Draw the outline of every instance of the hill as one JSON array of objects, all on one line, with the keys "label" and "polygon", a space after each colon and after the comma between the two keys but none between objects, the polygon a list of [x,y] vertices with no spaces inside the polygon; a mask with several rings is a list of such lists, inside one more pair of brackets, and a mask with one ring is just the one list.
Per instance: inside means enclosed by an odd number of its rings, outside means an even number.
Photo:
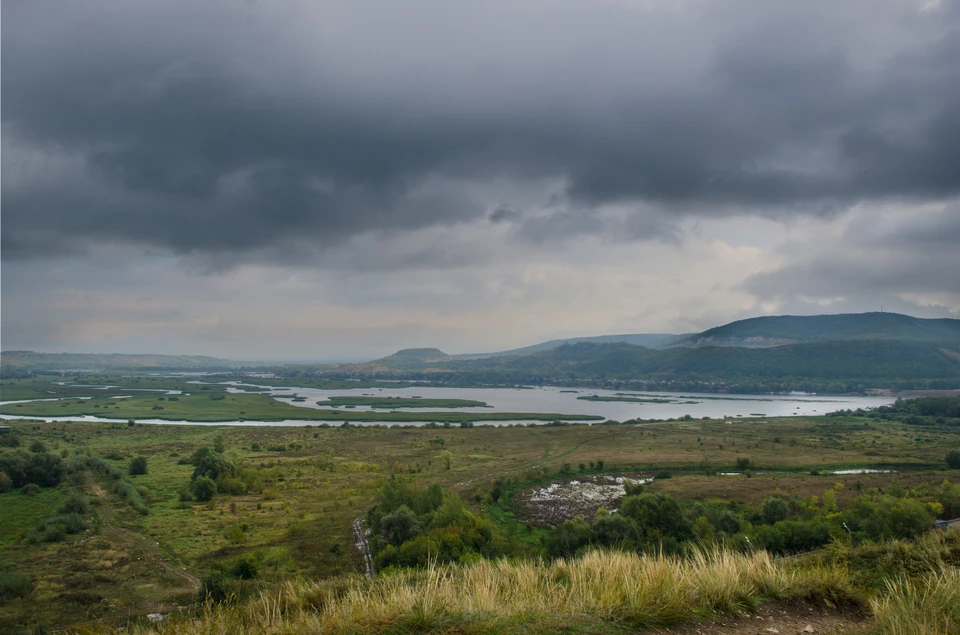
[{"label": "hill", "polygon": [[554,349],[568,344],[589,343],[599,344],[618,343],[623,343],[657,349],[665,348],[673,345],[678,341],[689,336],[689,334],[680,335],[674,334],[659,333],[655,334],[623,334],[556,339],[529,346],[491,353],[455,355],[459,359],[479,359],[484,358],[525,355]]},{"label": "hill", "polygon": [[436,359],[428,364],[416,359],[405,365],[394,362],[391,371],[404,377],[470,383],[546,383],[599,385],[638,382],[689,389],[699,386],[757,391],[807,390],[817,392],[847,392],[873,387],[928,387],[949,388],[960,386],[960,345],[879,340],[793,344],[764,348],[722,347],[718,346],[682,347],[659,350],[622,343],[599,344],[582,342],[524,355],[469,359]]},{"label": "hill", "polygon": [[768,316],[745,319],[709,329],[700,333],[683,337],[673,342],[671,346],[703,347],[710,346],[764,348],[794,344],[874,340],[913,342],[960,342],[960,319],[925,319],[894,313],[875,312],[871,313],[808,316]]}]

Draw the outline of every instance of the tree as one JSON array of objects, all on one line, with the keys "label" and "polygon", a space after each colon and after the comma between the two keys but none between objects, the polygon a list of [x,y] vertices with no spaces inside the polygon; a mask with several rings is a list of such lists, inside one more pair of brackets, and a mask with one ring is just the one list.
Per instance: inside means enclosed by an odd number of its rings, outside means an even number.
[{"label": "tree", "polygon": [[950,469],[960,469],[960,451],[953,450],[947,453],[945,458],[947,465]]},{"label": "tree", "polygon": [[195,480],[191,486],[191,490],[194,498],[198,501],[203,502],[210,501],[217,493],[217,486],[215,481],[205,476],[200,476]]},{"label": "tree", "polygon": [[201,447],[192,456],[189,462],[195,466],[194,474],[192,478],[196,479],[202,476],[215,479],[223,475],[235,476],[237,470],[235,464],[222,454],[208,447]]},{"label": "tree", "polygon": [[421,531],[422,527],[415,514],[410,508],[405,505],[401,505],[398,509],[382,518],[380,522],[381,531],[386,541],[391,545],[398,546],[413,538]]},{"label": "tree", "polygon": [[668,495],[651,493],[625,497],[618,512],[625,516],[634,519],[641,534],[648,543],[654,543],[666,537],[682,540],[689,538],[692,532],[689,521],[685,518],[679,505],[675,499]]},{"label": "tree", "polygon": [[592,537],[592,530],[581,515],[571,520],[566,520],[555,528],[547,537],[546,544],[548,554],[552,557],[562,557],[573,556],[581,548],[589,544]]},{"label": "tree", "polygon": [[147,457],[143,456],[139,456],[132,459],[129,469],[129,475],[143,475],[147,474]]},{"label": "tree", "polygon": [[444,451],[439,455],[443,461],[446,470],[450,470],[452,465],[453,455],[450,451]]},{"label": "tree", "polygon": [[593,525],[594,541],[598,544],[606,546],[613,546],[634,547],[639,537],[637,526],[634,520],[621,515],[610,513],[598,516]]},{"label": "tree", "polygon": [[767,524],[774,524],[778,522],[786,520],[789,515],[789,505],[787,501],[781,497],[775,496],[769,496],[764,499],[761,512],[764,520]]}]

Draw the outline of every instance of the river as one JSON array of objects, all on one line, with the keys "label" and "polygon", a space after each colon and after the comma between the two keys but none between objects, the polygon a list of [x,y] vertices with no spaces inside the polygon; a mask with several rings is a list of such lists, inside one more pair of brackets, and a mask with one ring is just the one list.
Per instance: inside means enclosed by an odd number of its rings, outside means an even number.
[{"label": "river", "polygon": [[[465,399],[486,402],[489,408],[428,408],[429,412],[481,412],[552,413],[574,415],[593,415],[615,420],[680,418],[686,415],[696,418],[733,418],[799,416],[819,415],[843,409],[872,408],[893,403],[895,397],[811,395],[803,394],[779,395],[735,395],[691,392],[677,393],[581,389],[549,387],[511,388],[467,388],[433,387],[424,385],[404,388],[365,388],[332,390],[298,387],[267,387],[271,396],[297,407],[312,408],[331,408],[315,403],[335,396],[418,397],[437,399]],[[237,425],[292,426],[319,425],[324,421],[289,420],[274,422],[250,421],[244,420],[207,425]],[[30,417],[37,420],[56,421],[65,419],[98,422],[123,422],[127,420],[89,416],[59,418]],[[591,401],[580,398],[589,396],[660,400],[668,403],[646,403],[611,401]],[[175,424],[196,424],[189,421],[168,421],[156,419],[138,419],[138,423]],[[388,413],[392,410],[358,406],[343,411],[348,412],[376,411]],[[493,425],[504,425],[518,421],[489,422]],[[14,415],[0,415],[2,419],[24,418]],[[293,402],[294,394],[306,401]],[[339,425],[342,421],[332,420],[325,423]],[[402,412],[417,412],[405,407]],[[230,392],[240,392],[231,386]],[[403,424],[418,425],[415,421]]]}]

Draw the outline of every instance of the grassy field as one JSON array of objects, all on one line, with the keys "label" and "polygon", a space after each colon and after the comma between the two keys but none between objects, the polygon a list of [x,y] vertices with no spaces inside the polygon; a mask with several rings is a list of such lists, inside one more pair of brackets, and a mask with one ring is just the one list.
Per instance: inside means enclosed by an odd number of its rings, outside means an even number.
[{"label": "grassy field", "polygon": [[[960,472],[943,470],[944,452],[960,447],[960,435],[939,429],[851,418],[789,418],[785,419],[701,421],[621,426],[406,427],[262,427],[8,422],[20,433],[24,446],[38,439],[51,451],[69,456],[89,450],[125,470],[135,455],[147,456],[148,474],[131,477],[150,507],[148,515],[140,515],[110,490],[105,477],[91,472],[29,497],[16,490],[0,495],[0,571],[25,573],[34,581],[32,597],[9,600],[0,609],[0,630],[40,620],[50,625],[74,624],[97,618],[124,621],[128,615],[170,611],[193,600],[193,580],[245,556],[256,560],[264,585],[303,576],[313,579],[361,572],[361,560],[354,550],[350,523],[370,507],[382,482],[396,474],[424,485],[437,483],[456,492],[479,512],[490,512],[482,496],[496,477],[510,476],[535,482],[549,480],[568,465],[603,460],[607,471],[670,471],[674,478],[655,481],[650,488],[685,499],[752,503],[777,490],[805,495],[822,491],[837,482],[868,487],[958,479]],[[213,444],[220,436],[227,454],[243,469],[255,472],[260,486],[243,495],[219,496],[209,503],[181,502],[177,492],[189,482],[193,467],[181,461],[199,448]],[[31,543],[21,540],[39,520],[49,517],[75,491],[96,502],[88,516],[90,530],[59,543]],[[705,476],[705,471],[733,471],[740,457],[750,458],[753,476]],[[831,470],[877,466],[897,472],[843,476],[827,474]],[[233,409],[266,400],[262,394],[237,394],[224,398]],[[448,470],[441,456],[448,451],[452,459]],[[157,396],[135,398],[155,405]]]},{"label": "grassy field", "polygon": [[401,408],[452,408],[475,407],[490,407],[486,402],[462,399],[436,399],[416,397],[409,398],[397,397],[338,396],[337,396],[316,403],[317,405],[335,407],[350,407],[361,406],[384,409]]}]

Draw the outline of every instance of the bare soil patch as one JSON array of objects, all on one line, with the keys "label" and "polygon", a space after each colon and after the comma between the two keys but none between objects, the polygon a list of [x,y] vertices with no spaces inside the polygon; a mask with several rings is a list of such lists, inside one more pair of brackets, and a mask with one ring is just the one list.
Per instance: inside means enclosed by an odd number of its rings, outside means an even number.
[{"label": "bare soil patch", "polygon": [[780,635],[839,635],[861,633],[870,623],[858,606],[844,610],[823,601],[792,600],[766,603],[753,613],[735,615],[722,619],[683,624],[660,632],[678,635]]},{"label": "bare soil patch", "polygon": [[617,475],[586,475],[567,478],[524,490],[513,497],[517,518],[524,523],[545,526],[554,526],[582,514],[586,518],[592,518],[601,507],[611,511],[618,507],[620,502],[625,496],[624,484],[629,483],[645,483],[652,480],[651,475],[637,473]]}]

